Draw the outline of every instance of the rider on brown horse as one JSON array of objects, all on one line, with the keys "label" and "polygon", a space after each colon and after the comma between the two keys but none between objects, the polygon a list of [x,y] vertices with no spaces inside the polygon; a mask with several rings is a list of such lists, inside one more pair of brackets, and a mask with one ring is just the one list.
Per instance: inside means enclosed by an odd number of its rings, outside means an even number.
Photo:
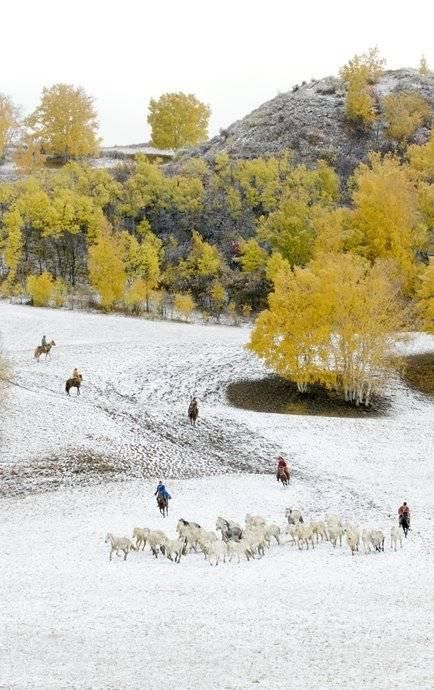
[{"label": "rider on brown horse", "polygon": [[283,473],[285,474],[288,481],[289,481],[290,476],[288,464],[282,456],[279,456],[278,459],[276,477],[279,482],[280,475]]},{"label": "rider on brown horse", "polygon": [[403,520],[404,518],[408,524],[409,526],[410,524],[410,509],[407,503],[407,502],[404,501],[402,505],[399,507],[398,511],[398,515],[400,524],[402,524]]},{"label": "rider on brown horse", "polygon": [[162,481],[160,480],[157,486],[157,488],[155,492],[154,491],[154,496],[157,496],[157,501],[159,497],[163,497],[162,498],[170,500],[172,498],[171,497]]},{"label": "rider on brown horse", "polygon": [[198,411],[198,405],[196,397],[192,397],[188,408],[188,416],[190,421],[190,425],[195,426],[197,417],[198,417],[199,412]]}]

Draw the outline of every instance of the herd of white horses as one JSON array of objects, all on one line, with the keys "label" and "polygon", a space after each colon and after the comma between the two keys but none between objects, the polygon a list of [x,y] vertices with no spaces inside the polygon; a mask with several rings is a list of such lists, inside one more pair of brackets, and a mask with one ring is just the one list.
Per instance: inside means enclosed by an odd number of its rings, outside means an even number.
[{"label": "herd of white horses", "polygon": [[[314,548],[322,542],[328,542],[335,548],[345,542],[353,555],[358,552],[361,544],[365,553],[384,551],[386,537],[382,530],[374,528],[361,529],[348,522],[343,522],[336,515],[326,514],[323,520],[306,521],[299,509],[287,508],[285,512],[287,523],[283,531],[278,524],[267,522],[262,516],[246,514],[244,527],[235,522],[222,517],[217,518],[215,531],[208,531],[196,523],[180,519],[176,525],[176,538],[169,538],[163,531],[139,527],[133,529],[132,537],[116,537],[108,532],[105,542],[110,544],[109,561],[114,553],[126,560],[130,551],[144,551],[147,546],[156,559],[161,555],[176,563],[190,553],[202,553],[212,566],[236,559],[239,564],[243,557],[248,561],[257,558],[262,558],[273,543],[281,544],[283,533],[288,534],[290,543],[300,550]],[[397,551],[398,544],[402,549],[403,531],[397,526],[392,526],[390,530],[390,547]]]}]

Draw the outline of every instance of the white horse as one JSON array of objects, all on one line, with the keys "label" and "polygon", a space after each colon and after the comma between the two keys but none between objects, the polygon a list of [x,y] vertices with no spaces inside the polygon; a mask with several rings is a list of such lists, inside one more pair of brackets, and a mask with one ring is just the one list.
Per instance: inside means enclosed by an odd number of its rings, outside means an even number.
[{"label": "white horse", "polygon": [[105,540],[105,543],[110,543],[111,547],[110,552],[109,559],[111,562],[113,552],[116,552],[116,555],[119,556],[119,552],[123,550],[124,556],[124,560],[126,560],[128,553],[132,550],[137,550],[133,543],[129,539],[125,537],[114,537],[112,533],[107,533]]}]

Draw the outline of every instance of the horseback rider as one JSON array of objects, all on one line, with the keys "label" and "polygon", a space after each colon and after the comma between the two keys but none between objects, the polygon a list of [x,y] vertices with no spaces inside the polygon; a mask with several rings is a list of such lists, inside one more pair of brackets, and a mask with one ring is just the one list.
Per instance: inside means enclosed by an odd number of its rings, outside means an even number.
[{"label": "horseback rider", "polygon": [[77,367],[76,366],[73,370],[71,379],[80,379],[81,377],[81,375]]},{"label": "horseback rider", "polygon": [[399,507],[398,511],[399,521],[401,525],[401,523],[403,518],[407,518],[408,525],[410,525],[410,509],[407,503],[407,502],[404,501],[402,505]]},{"label": "horseback rider", "polygon": [[277,459],[278,461],[277,465],[277,469],[276,476],[278,481],[279,477],[279,473],[283,470],[286,474],[286,475],[289,480],[289,468],[287,463],[285,459],[281,456],[280,455]]},{"label": "horseback rider", "polygon": [[160,480],[155,491],[154,496],[157,496],[157,501],[159,497],[170,500],[172,498],[171,497],[162,481]]},{"label": "horseback rider", "polygon": [[43,335],[41,343],[41,347],[45,348],[46,347],[48,343],[47,342],[46,335]]}]

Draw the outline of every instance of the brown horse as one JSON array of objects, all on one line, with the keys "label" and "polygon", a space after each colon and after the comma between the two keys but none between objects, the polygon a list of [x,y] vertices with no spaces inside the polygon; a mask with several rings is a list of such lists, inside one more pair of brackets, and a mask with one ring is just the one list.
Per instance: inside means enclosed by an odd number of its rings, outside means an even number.
[{"label": "brown horse", "polygon": [[277,472],[277,481],[281,481],[283,485],[285,487],[289,484],[290,478],[289,470],[282,466],[279,466]]},{"label": "brown horse", "polygon": [[197,401],[195,397],[193,397],[190,402],[188,409],[188,415],[190,422],[191,426],[195,427],[196,425],[196,421],[198,417],[198,413],[199,414]]},{"label": "brown horse", "polygon": [[157,495],[157,503],[160,513],[164,517],[168,516],[168,498],[164,496]]},{"label": "brown horse", "polygon": [[34,359],[35,357],[38,363],[42,354],[45,354],[45,358],[46,360],[49,355],[51,360],[51,351],[52,347],[56,345],[56,344],[53,339],[50,342],[45,345],[41,345],[37,346],[34,352]]},{"label": "brown horse", "polygon": [[80,388],[83,378],[81,374],[77,377],[70,378],[66,381],[65,386],[65,390],[68,396],[69,395],[71,394],[69,392],[71,388],[75,387],[77,390],[77,395],[80,395]]}]

